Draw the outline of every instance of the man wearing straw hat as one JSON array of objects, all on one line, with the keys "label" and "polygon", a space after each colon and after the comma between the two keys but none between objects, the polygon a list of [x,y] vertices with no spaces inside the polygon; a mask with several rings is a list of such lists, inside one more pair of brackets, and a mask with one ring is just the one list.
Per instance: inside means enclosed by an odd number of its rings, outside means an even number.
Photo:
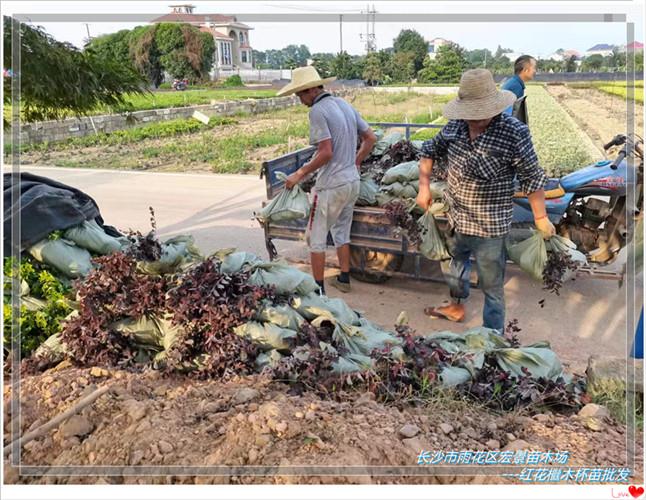
[{"label": "man wearing straw hat", "polygon": [[462,74],[457,98],[445,105],[443,115],[450,120],[434,138],[424,143],[420,165],[418,205],[427,210],[431,200],[429,180],[434,161],[445,156],[448,162],[448,186],[444,196],[448,206],[449,230],[447,236],[447,246],[452,257],[445,279],[450,288],[451,302],[441,307],[429,307],[424,310],[428,316],[463,322],[465,315],[464,301],[469,294],[470,256],[475,257],[479,283],[484,295],[483,325],[503,333],[505,316],[504,279],[506,259],[505,242],[512,220],[514,185],[514,177],[518,178],[523,192],[527,194],[537,228],[546,239],[556,232],[546,213],[544,190],[546,177],[538,162],[527,125],[502,112],[517,99],[512,92],[505,90],[497,91],[491,72],[484,69],[473,69]]},{"label": "man wearing straw hat", "polygon": [[[313,65],[292,70],[292,82],[278,92],[279,96],[296,94],[303,105],[309,106],[310,144],[318,146],[312,159],[287,178],[285,188],[290,189],[314,172],[319,171],[314,188],[311,210],[307,230],[313,276],[320,288],[325,294],[324,279],[325,257],[328,231],[332,233],[342,274],[332,279],[331,284],[343,292],[350,292],[350,234],[354,206],[359,194],[359,165],[370,153],[377,139],[368,125],[349,103],[324,91],[323,85],[334,80],[334,77],[322,79]],[[361,145],[357,151],[357,138],[361,137]]]}]

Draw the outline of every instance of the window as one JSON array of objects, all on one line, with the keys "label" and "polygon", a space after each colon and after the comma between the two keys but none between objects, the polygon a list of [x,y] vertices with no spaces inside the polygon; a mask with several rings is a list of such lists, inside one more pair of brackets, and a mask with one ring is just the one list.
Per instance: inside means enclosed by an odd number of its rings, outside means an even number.
[{"label": "window", "polygon": [[245,43],[244,33],[242,32],[240,32],[239,35],[239,40],[241,45]]},{"label": "window", "polygon": [[231,43],[229,42],[221,42],[221,64],[224,65],[230,65],[232,64],[231,57]]},{"label": "window", "polygon": [[244,51],[244,49],[241,53],[241,60],[243,63],[247,63],[248,62],[247,57],[247,51]]}]

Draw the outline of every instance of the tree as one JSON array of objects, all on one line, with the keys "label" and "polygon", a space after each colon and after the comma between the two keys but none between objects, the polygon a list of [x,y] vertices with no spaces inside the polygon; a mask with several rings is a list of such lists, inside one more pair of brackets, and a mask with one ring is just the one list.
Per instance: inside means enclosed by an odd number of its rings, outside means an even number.
[{"label": "tree", "polygon": [[307,61],[311,56],[309,49],[304,45],[297,46],[292,44],[282,49],[284,60],[291,60],[296,65],[295,67],[305,66],[307,63]]},{"label": "tree", "polygon": [[502,48],[501,45],[498,45],[497,49],[494,56],[495,59],[501,59],[503,56],[503,54],[513,52],[511,49],[507,48]]},{"label": "tree", "polygon": [[123,64],[132,65],[132,61],[129,54],[129,41],[131,30],[125,29],[114,33],[99,36],[93,38],[84,46],[84,50],[92,49],[97,56],[108,59],[113,59]]},{"label": "tree", "polygon": [[411,52],[396,52],[391,58],[386,68],[386,73],[390,78],[391,81],[398,82],[409,82],[414,78],[416,73],[415,71],[414,54]]},{"label": "tree", "polygon": [[477,68],[482,67],[487,68],[493,64],[494,60],[494,56],[489,49],[477,49],[470,51],[465,51],[465,57],[467,61],[470,68]]},{"label": "tree", "polygon": [[312,64],[317,70],[322,78],[333,76],[332,67],[335,56],[330,53],[317,53],[312,55],[313,62]]},{"label": "tree", "polygon": [[564,68],[566,72],[575,72],[577,67],[576,62],[576,56],[572,55],[564,61]]},{"label": "tree", "polygon": [[[144,93],[146,82],[131,65],[124,65],[112,58],[106,57],[91,50],[82,52],[69,43],[57,41],[40,27],[33,27],[15,22],[20,32],[20,41],[21,65],[20,69],[21,85],[20,101],[22,117],[26,122],[59,119],[70,112],[79,116],[95,110],[98,105],[116,106],[125,105],[125,93]],[[3,63],[5,68],[12,68],[12,19],[4,15],[3,19],[4,31],[3,39],[4,55]],[[4,77],[4,105],[11,104],[11,78]],[[8,127],[8,122],[3,119],[3,125]]]},{"label": "tree", "polygon": [[154,37],[156,47],[160,54],[160,62],[163,68],[174,78],[186,78],[192,80],[201,80],[208,76],[208,72],[212,68],[215,45],[212,35],[202,32],[197,28],[187,24],[169,23],[161,23],[156,26]]},{"label": "tree", "polygon": [[413,54],[414,72],[419,71],[422,67],[424,59],[428,55],[429,45],[428,43],[418,31],[405,29],[407,30],[401,30],[396,39],[394,39],[393,46],[395,53],[408,52]]},{"label": "tree", "polygon": [[362,76],[364,80],[366,80],[368,84],[372,86],[377,84],[384,80],[384,75],[383,68],[380,55],[376,52],[372,52],[366,56],[365,65]]},{"label": "tree", "polygon": [[429,55],[425,60],[423,69],[418,74],[418,80],[421,82],[455,83],[459,81],[462,74],[468,65],[463,49],[458,44],[440,45],[435,59],[431,59]]},{"label": "tree", "polygon": [[582,63],[582,70],[599,71],[604,63],[604,57],[599,54],[594,54],[585,58]]},{"label": "tree", "polygon": [[336,56],[332,63],[332,72],[338,79],[354,79],[361,78],[361,73],[357,67],[356,63],[346,51],[343,51]]}]

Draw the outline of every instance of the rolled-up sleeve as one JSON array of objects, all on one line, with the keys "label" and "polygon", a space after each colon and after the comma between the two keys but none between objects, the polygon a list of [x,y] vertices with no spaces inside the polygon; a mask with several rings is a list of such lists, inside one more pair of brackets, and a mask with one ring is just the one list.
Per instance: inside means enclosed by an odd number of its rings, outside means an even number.
[{"label": "rolled-up sleeve", "polygon": [[448,142],[443,133],[447,127],[445,125],[435,137],[423,143],[421,151],[423,158],[429,158],[436,160],[445,156],[448,151]]},{"label": "rolled-up sleeve", "polygon": [[532,142],[529,130],[527,126],[523,126],[519,130],[512,164],[520,183],[522,192],[528,195],[534,192],[544,189],[547,179],[544,171],[539,165],[539,161]]}]

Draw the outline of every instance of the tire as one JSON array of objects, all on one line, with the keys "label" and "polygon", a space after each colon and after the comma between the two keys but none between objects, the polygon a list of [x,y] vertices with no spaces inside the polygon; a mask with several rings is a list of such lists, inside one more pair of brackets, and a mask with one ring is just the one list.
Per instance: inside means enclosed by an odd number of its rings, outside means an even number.
[{"label": "tire", "polygon": [[[402,255],[373,251],[360,247],[350,246],[351,258],[351,276],[359,281],[376,284],[386,283],[391,277],[382,273],[383,271],[396,272],[400,270],[404,259]],[[365,256],[365,267],[363,271],[361,269],[362,256]]]}]

